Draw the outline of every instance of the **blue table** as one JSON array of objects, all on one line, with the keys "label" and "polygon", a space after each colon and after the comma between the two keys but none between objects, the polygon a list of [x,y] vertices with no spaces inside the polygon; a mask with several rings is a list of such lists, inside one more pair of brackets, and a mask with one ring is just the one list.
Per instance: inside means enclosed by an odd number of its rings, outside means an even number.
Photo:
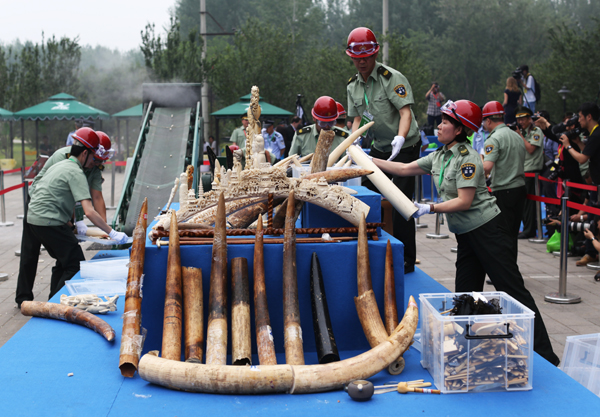
[{"label": "blue table", "polygon": [[[271,415],[308,416],[329,415],[436,415],[479,416],[492,412],[500,415],[545,416],[563,416],[575,413],[579,416],[597,416],[600,409],[600,399],[536,354],[533,369],[533,390],[524,392],[444,395],[402,395],[394,393],[375,396],[370,402],[355,403],[342,391],[303,395],[270,395],[242,396],[184,393],[149,384],[137,376],[131,379],[121,377],[118,367],[122,314],[124,302],[122,297],[118,302],[118,312],[103,317],[116,331],[116,341],[110,344],[98,334],[81,326],[54,320],[33,318],[0,349],[0,415],[13,416],[189,416],[216,414],[220,416]],[[355,259],[341,259],[339,254],[352,252],[352,243],[334,244],[339,249],[330,251],[317,245],[298,245],[298,274],[307,363],[314,363],[317,357],[312,350],[312,321],[307,305],[305,283],[306,256],[314,249],[320,253],[334,329],[343,358],[352,357],[368,348],[357,318],[352,297],[356,292]],[[157,348],[162,320],[166,248],[147,247],[146,278],[144,285],[143,326],[149,330],[144,352]],[[445,288],[418,269],[397,280],[397,285],[404,295],[398,295],[400,305],[405,304],[409,293],[418,298],[418,293],[445,292]],[[432,380],[428,372],[420,366],[420,353],[411,348],[405,355],[406,369],[401,376],[391,377],[385,370],[371,379],[376,385],[390,381],[419,379]],[[267,277],[269,284],[267,288],[275,337],[281,339],[281,299],[275,282],[280,280],[275,269]],[[386,237],[383,233],[384,240],[370,243],[374,287],[377,298],[381,300],[381,248],[385,245]],[[208,261],[206,251],[188,247],[182,249],[182,261],[184,265],[196,264],[202,267],[205,285],[209,271],[204,266]],[[272,265],[280,265],[276,245],[269,245],[266,251]],[[244,245],[232,246],[230,256],[250,253]],[[394,241],[395,257],[402,246],[400,242]],[[278,339],[279,361],[283,362],[281,343]],[[51,301],[58,302],[59,294]],[[205,298],[209,289],[205,286]]]}]

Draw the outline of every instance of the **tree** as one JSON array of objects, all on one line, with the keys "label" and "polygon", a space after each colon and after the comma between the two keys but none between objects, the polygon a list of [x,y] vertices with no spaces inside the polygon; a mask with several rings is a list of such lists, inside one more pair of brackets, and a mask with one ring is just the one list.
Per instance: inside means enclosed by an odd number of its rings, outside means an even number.
[{"label": "tree", "polygon": [[164,43],[160,35],[155,35],[155,24],[148,24],[142,34],[142,43],[141,50],[144,56],[146,66],[151,72],[152,77],[157,81],[168,81],[201,82],[203,78],[202,52],[203,44],[202,40],[196,31],[191,31],[185,40],[180,35],[180,24],[176,18],[172,18],[170,27],[166,35]]}]

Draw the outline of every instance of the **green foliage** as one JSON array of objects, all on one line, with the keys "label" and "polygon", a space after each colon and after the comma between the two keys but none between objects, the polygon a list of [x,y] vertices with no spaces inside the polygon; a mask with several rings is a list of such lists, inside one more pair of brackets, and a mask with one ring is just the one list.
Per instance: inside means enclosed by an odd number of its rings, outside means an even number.
[{"label": "green foliage", "polygon": [[161,39],[161,35],[155,35],[155,24],[148,24],[142,34],[142,43],[141,50],[144,56],[146,67],[150,69],[152,77],[155,81],[164,82],[168,81],[199,82],[203,79],[202,53],[203,43],[197,32],[193,30],[189,32],[187,39],[182,39],[180,32],[180,25],[176,18],[172,18],[170,27],[167,33],[165,42]]},{"label": "green foliage", "polygon": [[550,58],[539,67],[538,78],[539,82],[543,83],[544,93],[543,107],[549,111],[555,121],[560,120],[563,110],[563,102],[561,97],[557,92],[562,86],[566,86],[571,92],[567,97],[567,111],[576,111],[581,103],[597,100],[600,86],[596,69],[600,67],[600,21],[596,19],[596,25],[592,29],[582,31],[562,25],[553,28],[548,32],[552,51]]}]

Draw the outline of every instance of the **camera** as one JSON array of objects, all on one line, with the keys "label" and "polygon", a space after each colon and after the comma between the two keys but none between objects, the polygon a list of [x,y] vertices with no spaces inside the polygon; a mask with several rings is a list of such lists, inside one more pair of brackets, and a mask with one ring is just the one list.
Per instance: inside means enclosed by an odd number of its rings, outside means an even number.
[{"label": "camera", "polygon": [[516,131],[519,127],[516,121],[514,122],[506,125],[511,129],[511,130]]},{"label": "camera", "polygon": [[558,136],[567,130],[567,128],[572,127],[570,126],[575,126],[578,128],[580,128],[579,122],[579,118],[577,114],[575,114],[569,119],[556,125],[552,128],[552,132],[556,135]]},{"label": "camera", "polygon": [[523,73],[520,67],[517,67],[516,70],[513,71],[512,76],[514,78],[519,81],[520,80],[522,79]]},{"label": "camera", "polygon": [[566,135],[569,140],[573,140],[576,138],[580,136],[580,135],[583,131],[583,129],[579,127],[575,127],[577,128],[564,132],[563,134]]},{"label": "camera", "polygon": [[589,229],[595,236],[597,227],[594,221],[592,221],[588,223],[574,222],[568,222],[568,229],[571,231],[582,232],[587,229]]},{"label": "camera", "polygon": [[537,121],[541,116],[540,112],[537,112],[531,116],[531,118],[533,121]]},{"label": "camera", "polygon": [[561,168],[555,161],[551,160],[550,160],[545,163],[546,167],[550,171],[548,175],[546,176],[548,180],[554,181],[555,180],[560,176]]}]

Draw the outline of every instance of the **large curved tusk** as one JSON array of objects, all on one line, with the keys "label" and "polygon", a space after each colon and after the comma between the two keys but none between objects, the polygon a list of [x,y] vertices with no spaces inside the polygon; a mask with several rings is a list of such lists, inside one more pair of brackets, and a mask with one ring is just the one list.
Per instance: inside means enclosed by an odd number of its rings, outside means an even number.
[{"label": "large curved tusk", "polygon": [[374,172],[367,176],[380,192],[384,196],[389,200],[392,205],[405,219],[409,219],[417,210],[414,204],[403,194],[401,190],[396,187],[393,183],[367,156],[362,149],[355,146],[351,146],[348,148],[353,161],[363,168],[371,170]]},{"label": "large curved tusk", "polygon": [[395,284],[395,280],[393,266],[393,255],[390,240],[387,240],[385,266],[384,289],[384,318],[386,330],[390,335],[398,323],[398,316],[396,300]]},{"label": "large curved tusk", "polygon": [[357,168],[342,168],[334,170],[324,171],[312,174],[307,174],[302,178],[306,180],[311,179],[318,179],[322,177],[329,183],[343,182],[353,178],[360,177],[373,173],[373,171],[365,169]]},{"label": "large curved tusk", "polygon": [[165,294],[162,348],[161,354],[163,358],[180,361],[181,357],[182,321],[183,312],[182,277],[179,236],[178,231],[176,214],[172,210],[171,215],[169,245],[167,263],[166,285]]},{"label": "large curved tusk", "polygon": [[227,244],[224,194],[221,193],[219,197],[215,226],[212,255],[211,272],[209,294],[209,313],[207,331],[206,363],[213,365],[225,365],[227,357]]},{"label": "large curved tusk", "polygon": [[184,357],[186,361],[198,363],[202,363],[203,355],[204,336],[203,317],[203,300],[202,271],[200,268],[188,267],[181,267],[182,275],[184,318]]},{"label": "large curved tusk", "polygon": [[310,165],[311,173],[326,171],[328,164],[328,157],[331,145],[335,136],[335,132],[328,130],[321,130],[317,143],[317,145]]},{"label": "large curved tusk", "polygon": [[140,377],[146,381],[174,389],[196,392],[228,394],[264,394],[289,392],[295,394],[321,392],[343,388],[343,386],[353,380],[369,378],[389,366],[410,344],[418,323],[418,308],[414,299],[411,295],[408,307],[401,323],[387,340],[376,347],[358,356],[341,361],[323,365],[288,365],[244,366],[245,367],[208,365],[171,361],[158,357],[155,351],[148,353],[141,358],[139,366]]},{"label": "large curved tusk", "polygon": [[85,326],[104,336],[109,342],[113,341],[115,337],[115,333],[111,326],[103,320],[88,312],[78,308],[49,302],[27,301],[23,301],[21,305],[21,314],[25,316],[30,316],[60,320]]},{"label": "large curved tusk", "polygon": [[304,359],[303,344],[299,305],[296,262],[295,206],[294,191],[289,194],[286,214],[283,247],[283,303],[284,325],[284,343],[286,363],[293,365],[305,364]]},{"label": "large curved tusk", "polygon": [[141,328],[142,278],[145,256],[145,236],[147,225],[147,198],[145,198],[140,211],[136,225],[133,232],[133,241],[130,257],[124,310],[119,363],[119,367],[123,376],[132,378],[136,372],[142,348],[143,337],[141,334]]},{"label": "large curved tusk", "polygon": [[232,297],[231,315],[232,349],[232,365],[249,365],[252,363],[251,344],[251,329],[249,291],[248,276],[248,268],[247,259],[243,257],[239,257],[231,259],[231,273],[232,281],[231,285]]},{"label": "large curved tusk", "polygon": [[355,140],[370,128],[374,123],[373,121],[368,123],[351,134],[337,147],[330,153],[328,161],[327,167],[331,167],[340,157],[349,146],[353,144]]}]

